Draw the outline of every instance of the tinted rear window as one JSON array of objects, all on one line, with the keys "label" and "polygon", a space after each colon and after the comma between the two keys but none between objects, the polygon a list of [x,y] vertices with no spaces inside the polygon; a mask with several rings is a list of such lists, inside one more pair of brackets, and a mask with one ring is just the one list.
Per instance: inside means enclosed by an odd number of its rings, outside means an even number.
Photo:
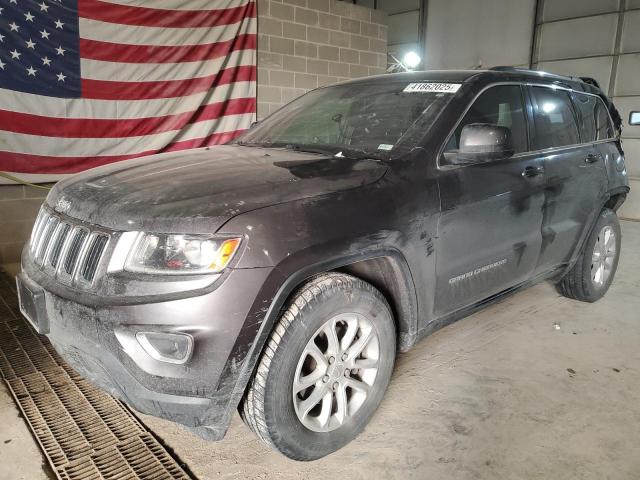
[{"label": "tinted rear window", "polygon": [[580,143],[578,127],[568,92],[544,87],[532,87],[535,106],[535,144],[537,149],[542,149],[572,145]]}]

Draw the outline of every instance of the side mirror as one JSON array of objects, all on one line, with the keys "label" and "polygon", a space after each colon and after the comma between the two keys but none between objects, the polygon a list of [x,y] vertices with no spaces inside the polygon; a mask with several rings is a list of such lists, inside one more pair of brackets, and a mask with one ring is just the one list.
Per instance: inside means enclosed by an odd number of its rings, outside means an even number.
[{"label": "side mirror", "polygon": [[485,124],[477,123],[464,126],[461,133],[459,150],[455,155],[447,156],[451,164],[463,165],[490,162],[488,161],[511,157],[514,153],[514,149],[511,132],[510,128],[491,124]]},{"label": "side mirror", "polygon": [[629,125],[632,126],[636,126],[640,125],[640,111],[631,111],[629,115]]}]

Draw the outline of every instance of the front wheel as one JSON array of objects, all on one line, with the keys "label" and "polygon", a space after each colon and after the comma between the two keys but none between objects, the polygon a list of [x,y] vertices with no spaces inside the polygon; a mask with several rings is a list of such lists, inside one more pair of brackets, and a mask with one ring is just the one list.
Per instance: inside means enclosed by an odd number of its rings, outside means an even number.
[{"label": "front wheel", "polygon": [[601,298],[608,291],[616,272],[619,259],[621,244],[621,231],[619,222],[616,213],[609,209],[603,209],[574,266],[562,279],[557,286],[559,293],[567,297],[588,302],[593,302]]},{"label": "front wheel", "polygon": [[294,297],[272,333],[241,406],[242,417],[252,430],[268,445],[295,460],[313,460],[334,452],[355,438],[364,428],[381,401],[389,381],[395,360],[396,338],[392,312],[384,297],[370,284],[349,275],[331,273],[317,277],[305,285]]}]

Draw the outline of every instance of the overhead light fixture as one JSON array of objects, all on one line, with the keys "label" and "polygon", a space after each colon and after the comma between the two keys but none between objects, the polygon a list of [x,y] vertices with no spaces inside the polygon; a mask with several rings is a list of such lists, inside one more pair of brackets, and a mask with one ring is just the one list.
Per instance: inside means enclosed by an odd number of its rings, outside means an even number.
[{"label": "overhead light fixture", "polygon": [[409,51],[404,55],[403,59],[403,63],[406,68],[410,70],[417,68],[420,64],[422,59],[415,51]]}]

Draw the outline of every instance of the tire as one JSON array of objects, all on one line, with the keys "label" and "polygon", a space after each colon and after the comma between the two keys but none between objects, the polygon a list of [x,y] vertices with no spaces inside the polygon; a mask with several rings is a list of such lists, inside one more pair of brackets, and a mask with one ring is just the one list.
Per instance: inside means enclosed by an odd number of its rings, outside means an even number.
[{"label": "tire", "polygon": [[[566,273],[557,285],[557,289],[560,294],[566,297],[586,302],[594,302],[601,298],[608,290],[616,273],[621,247],[621,229],[616,213],[609,209],[603,209],[576,262],[570,271]],[[598,260],[605,251],[605,263],[601,270],[602,265]],[[615,237],[611,239],[606,232],[611,232]],[[603,244],[605,250],[600,249]]]},{"label": "tire", "polygon": [[[359,279],[345,274],[329,273],[316,277],[304,285],[292,298],[268,340],[254,376],[240,406],[242,418],[252,431],[269,446],[294,460],[309,461],[323,457],[341,448],[355,438],[365,427],[381,401],[390,379],[395,361],[396,347],[396,333],[391,309],[381,293],[369,284]],[[333,343],[325,332],[335,332]],[[322,398],[315,407],[309,409],[318,396]],[[309,386],[294,394],[306,382]],[[367,383],[368,393],[361,390]],[[351,345],[350,349],[342,349],[347,344]],[[362,344],[362,353],[356,354]],[[351,415],[343,415],[347,409]]]}]

